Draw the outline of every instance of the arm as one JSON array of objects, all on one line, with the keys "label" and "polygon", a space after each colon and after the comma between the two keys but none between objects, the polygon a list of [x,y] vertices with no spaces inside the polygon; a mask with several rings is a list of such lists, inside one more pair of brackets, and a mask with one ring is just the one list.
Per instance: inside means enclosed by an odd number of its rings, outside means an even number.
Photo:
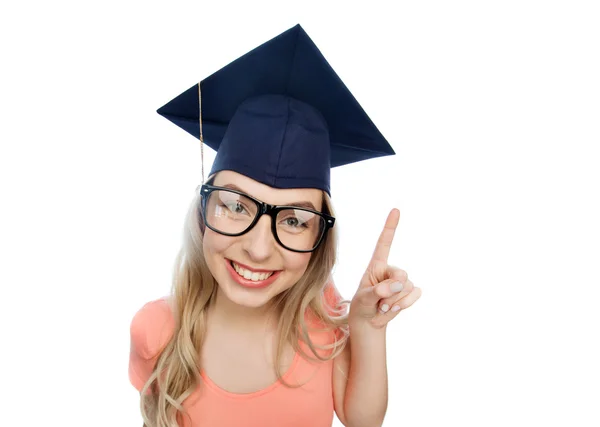
[{"label": "arm", "polygon": [[346,383],[338,376],[334,381],[334,394],[337,393],[336,405],[342,407],[340,420],[348,427],[378,427],[382,425],[386,413],[388,401],[388,384],[386,358],[386,326],[401,310],[409,307],[421,296],[421,290],[413,286],[405,271],[388,265],[389,252],[399,220],[399,211],[395,209],[389,214],[370,263],[362,278],[357,292],[351,302],[348,320],[350,335],[349,353],[338,361],[338,366],[347,368],[348,375]]},{"label": "arm", "polygon": [[356,426],[373,427],[382,425],[387,408],[388,400],[388,381],[386,359],[386,341],[385,328],[371,331],[368,325],[362,325],[350,330],[352,338],[350,345],[351,354],[349,376],[346,388],[344,404],[347,426]]},{"label": "arm", "polygon": [[344,350],[334,361],[333,381],[334,401],[337,416],[346,427],[381,427],[387,409],[388,397],[385,328],[374,330],[368,326],[358,325],[350,330],[350,336],[348,344]]}]

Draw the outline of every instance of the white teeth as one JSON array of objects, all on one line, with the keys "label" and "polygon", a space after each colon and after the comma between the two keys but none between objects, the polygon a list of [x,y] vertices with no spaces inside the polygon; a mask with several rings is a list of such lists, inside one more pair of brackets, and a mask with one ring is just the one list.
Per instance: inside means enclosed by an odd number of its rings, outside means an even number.
[{"label": "white teeth", "polygon": [[260,281],[265,280],[275,272],[262,272],[264,273],[253,272],[245,269],[236,264],[237,263],[232,262],[233,267],[238,274],[248,280],[256,281]]}]

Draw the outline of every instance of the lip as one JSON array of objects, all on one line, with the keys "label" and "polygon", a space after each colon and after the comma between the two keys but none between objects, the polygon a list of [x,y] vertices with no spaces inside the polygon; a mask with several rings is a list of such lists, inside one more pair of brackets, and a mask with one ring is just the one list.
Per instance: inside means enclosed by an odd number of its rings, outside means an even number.
[{"label": "lip", "polygon": [[260,273],[271,272],[275,270],[256,269],[248,266],[236,261],[231,260],[227,260],[227,261],[232,262],[234,262],[241,267],[247,270],[254,272]]},{"label": "lip", "polygon": [[[241,276],[236,272],[231,264],[231,260],[225,258],[226,267],[231,276],[236,282],[242,286],[249,288],[263,288],[268,286],[274,282],[277,279],[281,272],[281,270],[275,271],[270,277],[265,280],[259,281],[254,281],[246,279]],[[274,270],[262,270],[252,269],[247,267],[237,262],[235,263],[240,266],[251,271],[260,273],[261,272],[269,272]]]}]

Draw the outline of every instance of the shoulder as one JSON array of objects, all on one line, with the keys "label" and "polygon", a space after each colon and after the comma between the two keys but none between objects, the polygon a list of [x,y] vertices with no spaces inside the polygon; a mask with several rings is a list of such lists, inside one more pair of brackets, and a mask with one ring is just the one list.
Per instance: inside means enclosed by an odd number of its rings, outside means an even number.
[{"label": "shoulder", "polygon": [[[321,309],[319,311],[330,316],[340,316],[340,309],[339,304],[342,298],[331,279],[322,287],[319,297],[316,301],[317,306]],[[324,320],[321,318],[317,311],[317,307],[313,308],[308,308],[305,314],[305,320],[312,324],[313,323],[318,323],[321,327]]]},{"label": "shoulder", "polygon": [[315,328],[310,333],[310,337],[313,344],[322,345],[329,345],[338,340],[342,337],[343,333],[340,329],[344,323],[343,317],[347,310],[346,304],[341,303],[344,300],[331,279],[323,286],[318,303],[319,307],[314,309],[308,309],[304,320],[311,329]]},{"label": "shoulder", "polygon": [[329,306],[334,307],[340,302],[342,298],[333,281],[329,281],[324,288],[324,299]]},{"label": "shoulder", "polygon": [[340,303],[344,300],[334,283],[331,279],[325,286],[323,290],[323,302],[324,302],[326,311],[331,315],[338,316],[345,313],[347,307],[345,307]]},{"label": "shoulder", "polygon": [[131,343],[132,348],[138,356],[144,359],[151,359],[157,356],[164,348],[173,334],[175,323],[171,306],[167,297],[147,303],[135,313],[130,325]]}]

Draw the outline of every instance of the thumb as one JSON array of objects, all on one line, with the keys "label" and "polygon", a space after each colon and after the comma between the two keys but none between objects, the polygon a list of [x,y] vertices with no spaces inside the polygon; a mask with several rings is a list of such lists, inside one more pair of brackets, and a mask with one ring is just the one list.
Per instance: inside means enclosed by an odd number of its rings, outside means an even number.
[{"label": "thumb", "polygon": [[390,297],[401,292],[403,289],[402,283],[395,279],[387,279],[373,286],[359,289],[355,296],[356,301],[362,306],[369,307],[376,307],[379,300]]}]

